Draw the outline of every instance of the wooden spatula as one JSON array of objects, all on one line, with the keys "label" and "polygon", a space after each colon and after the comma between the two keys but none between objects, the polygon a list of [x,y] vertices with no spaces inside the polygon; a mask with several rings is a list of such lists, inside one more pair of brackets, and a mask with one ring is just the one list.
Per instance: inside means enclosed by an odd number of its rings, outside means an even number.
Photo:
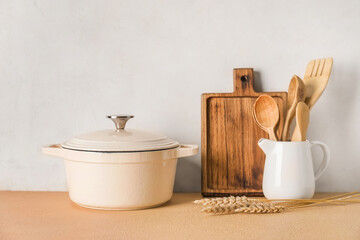
[{"label": "wooden spatula", "polygon": [[305,99],[305,87],[304,83],[301,78],[295,75],[291,79],[288,90],[287,107],[287,112],[281,139],[283,141],[287,141],[289,137],[289,128],[293,119],[294,118],[297,105],[299,102],[303,102]]},{"label": "wooden spatula", "polygon": [[300,102],[297,104],[296,111],[296,128],[294,132],[291,140],[292,142],[305,141],[306,139],[306,135],[309,123],[309,107],[304,102]]}]

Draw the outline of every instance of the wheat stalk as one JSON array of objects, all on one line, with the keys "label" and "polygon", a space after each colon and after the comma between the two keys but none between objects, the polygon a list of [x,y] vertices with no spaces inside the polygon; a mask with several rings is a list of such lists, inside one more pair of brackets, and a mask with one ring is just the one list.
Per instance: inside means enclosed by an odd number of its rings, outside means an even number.
[{"label": "wheat stalk", "polygon": [[285,210],[286,210],[286,208],[282,206],[272,206],[274,207],[266,208],[259,208],[255,207],[241,208],[235,210],[235,213],[279,213]]},{"label": "wheat stalk", "polygon": [[228,197],[216,198],[206,198],[199,200],[194,201],[195,204],[202,205],[201,211],[209,213],[219,214],[238,213],[278,213],[286,210],[307,207],[319,204],[338,204],[342,205],[346,203],[360,203],[360,200],[349,200],[349,198],[360,196],[360,193],[356,192],[352,192],[350,193],[342,194],[326,198],[320,199],[280,199],[270,200],[264,199],[264,200],[249,198],[245,196],[237,197],[232,196]]},{"label": "wheat stalk", "polygon": [[256,201],[253,202],[247,201],[243,202],[240,202],[228,204],[222,204],[206,206],[200,211],[217,214],[226,213],[241,213],[239,212],[246,213],[277,213],[282,211],[286,209],[285,207],[281,206],[276,206],[275,204],[271,203],[262,202]]},{"label": "wheat stalk", "polygon": [[251,199],[251,200],[244,196],[239,197],[241,196],[233,197],[235,196],[229,196],[231,197],[213,198],[206,198],[199,200],[195,200],[194,203],[197,204],[206,206],[207,205],[213,205],[228,204],[241,203],[251,201],[257,201],[259,200],[255,200]]}]

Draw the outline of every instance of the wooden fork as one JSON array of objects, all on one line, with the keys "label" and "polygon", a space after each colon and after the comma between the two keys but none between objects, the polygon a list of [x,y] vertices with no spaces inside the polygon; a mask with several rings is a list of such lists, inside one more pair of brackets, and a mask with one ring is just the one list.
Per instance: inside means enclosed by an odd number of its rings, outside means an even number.
[{"label": "wooden fork", "polygon": [[[333,62],[333,58],[329,57],[331,58],[326,58],[314,60],[310,61],[307,66],[303,80],[305,86],[306,92],[306,96],[304,101],[308,106],[310,111],[314,105],[320,97],[325,89],[327,85],[330,75],[332,68]],[[300,130],[296,124],[292,137],[300,135]]]},{"label": "wooden fork", "polygon": [[303,81],[305,85],[306,89],[306,95],[305,102],[308,106],[310,110],[320,97],[327,85],[330,75],[333,63],[333,58],[325,58],[321,59],[313,60],[308,63]]}]

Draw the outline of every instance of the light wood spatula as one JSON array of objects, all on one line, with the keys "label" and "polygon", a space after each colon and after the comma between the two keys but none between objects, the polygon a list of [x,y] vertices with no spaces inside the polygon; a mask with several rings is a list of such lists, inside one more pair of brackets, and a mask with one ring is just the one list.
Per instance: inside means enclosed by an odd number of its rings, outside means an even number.
[{"label": "light wood spatula", "polygon": [[283,141],[287,141],[289,137],[289,129],[292,121],[295,115],[297,105],[299,102],[303,102],[305,99],[305,91],[306,91],[304,83],[301,78],[295,75],[291,79],[288,90],[287,105],[287,112],[284,124],[284,126],[281,139]]},{"label": "light wood spatula", "polygon": [[294,133],[291,140],[292,142],[305,141],[306,139],[306,135],[309,123],[309,107],[304,102],[300,102],[297,104],[296,111],[296,129],[297,129]]}]

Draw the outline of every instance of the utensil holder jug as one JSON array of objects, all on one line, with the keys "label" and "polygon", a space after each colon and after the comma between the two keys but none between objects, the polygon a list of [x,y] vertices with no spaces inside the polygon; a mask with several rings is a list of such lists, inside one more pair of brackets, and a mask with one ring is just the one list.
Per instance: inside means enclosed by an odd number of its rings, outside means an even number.
[{"label": "utensil holder jug", "polygon": [[[315,191],[315,182],[323,173],[329,164],[330,154],[328,147],[324,143],[317,141],[287,142],[272,141],[267,139],[260,139],[258,143],[259,145],[266,155],[263,179],[263,191],[266,198],[271,199],[291,199],[312,198]],[[312,146],[320,146],[322,149],[324,154],[323,159],[317,171],[314,173],[311,151]]]}]

